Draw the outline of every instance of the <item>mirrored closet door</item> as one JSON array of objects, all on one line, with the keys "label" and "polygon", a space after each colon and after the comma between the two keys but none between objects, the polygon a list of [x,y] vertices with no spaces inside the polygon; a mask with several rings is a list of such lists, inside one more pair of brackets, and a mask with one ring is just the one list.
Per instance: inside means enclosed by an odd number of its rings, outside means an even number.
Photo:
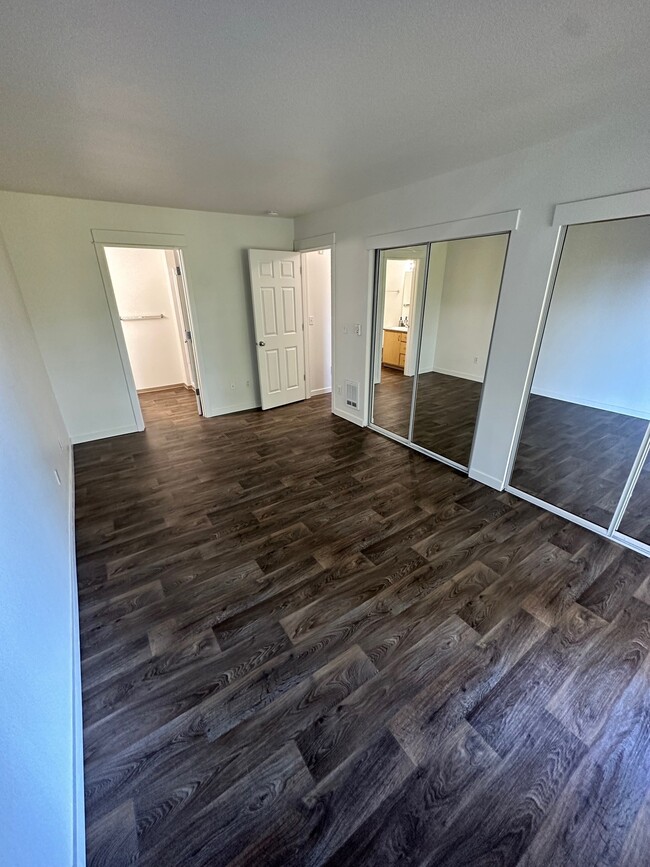
[{"label": "mirrored closet door", "polygon": [[[648,539],[649,472],[646,464],[638,475],[648,434],[650,414],[650,217],[638,217],[569,226],[566,231],[511,479],[510,487],[613,534],[620,520],[620,531],[640,540]],[[635,474],[639,476],[625,513],[621,515]]]},{"label": "mirrored closet door", "polygon": [[460,469],[468,468],[506,255],[509,232],[378,251],[376,270],[371,426]]},{"label": "mirrored closet door", "polygon": [[409,436],[415,365],[417,357],[417,322],[425,276],[427,253],[426,245],[379,251],[375,314],[372,420],[376,426],[406,440]]}]

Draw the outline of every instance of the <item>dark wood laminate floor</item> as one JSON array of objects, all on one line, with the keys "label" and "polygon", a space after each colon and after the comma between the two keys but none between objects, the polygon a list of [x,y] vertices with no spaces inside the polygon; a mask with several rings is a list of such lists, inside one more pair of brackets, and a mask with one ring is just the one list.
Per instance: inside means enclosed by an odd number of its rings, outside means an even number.
[{"label": "dark wood laminate floor", "polygon": [[650,842],[650,561],[376,435],[330,415],[326,397],[264,413],[199,420],[192,396],[181,391],[143,396],[147,432],[76,446],[77,532],[84,702],[89,864],[223,865],[626,865],[646,865]]},{"label": "dark wood laminate floor", "polygon": [[[413,436],[414,443],[464,466],[468,466],[480,398],[482,383],[434,372],[421,373],[418,379]],[[382,380],[375,388],[373,420],[376,424],[403,437],[408,437],[413,381],[413,377],[405,376],[401,371],[383,367]]]}]

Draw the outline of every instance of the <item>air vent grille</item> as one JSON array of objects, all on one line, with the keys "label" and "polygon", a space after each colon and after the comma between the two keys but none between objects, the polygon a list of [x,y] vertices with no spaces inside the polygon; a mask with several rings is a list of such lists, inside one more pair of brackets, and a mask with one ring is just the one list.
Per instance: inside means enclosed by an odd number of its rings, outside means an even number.
[{"label": "air vent grille", "polygon": [[359,384],[360,383],[346,380],[345,383],[345,393],[346,405],[353,408],[358,408],[359,402]]}]

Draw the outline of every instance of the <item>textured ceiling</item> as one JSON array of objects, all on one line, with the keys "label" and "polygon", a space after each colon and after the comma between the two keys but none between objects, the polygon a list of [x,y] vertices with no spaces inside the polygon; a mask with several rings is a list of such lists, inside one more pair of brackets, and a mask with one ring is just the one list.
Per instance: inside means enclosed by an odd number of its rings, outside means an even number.
[{"label": "textured ceiling", "polygon": [[650,8],[646,0],[482,0],[406,0],[127,0],[51,0],[45,3],[3,0],[0,30],[0,188],[98,199],[248,213],[273,209],[288,217],[382,191],[599,122],[613,113],[646,110],[650,105]]}]

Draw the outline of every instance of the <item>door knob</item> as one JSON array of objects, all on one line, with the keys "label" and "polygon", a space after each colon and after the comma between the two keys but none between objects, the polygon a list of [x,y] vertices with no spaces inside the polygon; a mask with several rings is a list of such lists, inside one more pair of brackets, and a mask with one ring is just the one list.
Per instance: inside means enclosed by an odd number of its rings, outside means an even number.
[{"label": "door knob", "polygon": [[264,341],[259,341],[258,345],[262,347],[266,345]]}]

